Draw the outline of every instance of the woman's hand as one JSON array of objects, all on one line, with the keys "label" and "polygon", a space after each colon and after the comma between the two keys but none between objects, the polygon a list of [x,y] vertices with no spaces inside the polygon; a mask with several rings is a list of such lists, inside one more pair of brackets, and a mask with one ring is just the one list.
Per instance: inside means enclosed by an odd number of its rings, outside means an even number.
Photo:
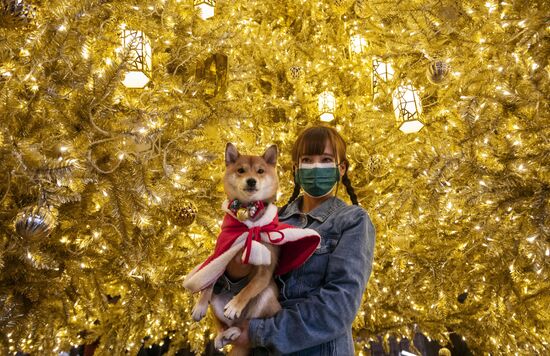
[{"label": "woman's hand", "polygon": [[234,341],[230,344],[232,344],[244,347],[250,347],[250,342],[248,332],[249,325],[249,321],[248,320],[244,320],[244,321],[236,325],[237,326],[241,329],[241,333],[239,337]]}]

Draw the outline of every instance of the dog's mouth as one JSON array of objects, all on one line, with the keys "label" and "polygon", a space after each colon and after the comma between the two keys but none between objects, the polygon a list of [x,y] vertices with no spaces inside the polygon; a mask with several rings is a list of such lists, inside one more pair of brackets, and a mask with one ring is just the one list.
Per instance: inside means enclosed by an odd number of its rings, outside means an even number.
[{"label": "dog's mouth", "polygon": [[243,189],[245,192],[250,193],[254,193],[258,191],[258,189],[253,187],[247,187]]}]

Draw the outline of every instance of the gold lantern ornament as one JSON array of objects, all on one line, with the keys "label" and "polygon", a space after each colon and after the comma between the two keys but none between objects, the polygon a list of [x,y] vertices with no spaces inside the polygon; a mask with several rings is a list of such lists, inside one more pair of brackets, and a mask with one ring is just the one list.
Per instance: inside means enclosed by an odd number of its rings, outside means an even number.
[{"label": "gold lantern ornament", "polygon": [[193,4],[195,8],[199,10],[199,16],[204,20],[208,19],[214,16],[215,12],[215,10],[216,0],[193,0]]},{"label": "gold lantern ornament", "polygon": [[376,96],[380,94],[380,86],[382,82],[386,83],[390,82],[393,78],[395,73],[393,68],[390,62],[382,61],[379,57],[374,57],[372,61],[372,88],[373,96]]},{"label": "gold lantern ornament", "polygon": [[130,29],[126,29],[123,24],[121,33],[122,41],[122,47],[127,53],[129,70],[126,72],[122,84],[128,88],[143,88],[149,83],[152,70],[152,50],[150,42],[146,35],[142,31]]},{"label": "gold lantern ornament", "polygon": [[318,100],[318,107],[320,115],[320,120],[326,122],[330,122],[334,120],[335,116],[336,103],[336,99],[332,91],[324,91],[319,95]]},{"label": "gold lantern ornament", "polygon": [[397,120],[400,124],[399,129],[405,134],[418,132],[424,126],[421,121],[422,107],[420,98],[416,89],[410,84],[402,84],[396,88],[392,95],[394,112]]},{"label": "gold lantern ornament", "polygon": [[49,236],[57,224],[57,217],[58,213],[55,208],[41,204],[28,206],[18,213],[15,219],[15,228],[18,235],[25,239],[38,240]]},{"label": "gold lantern ornament", "polygon": [[350,37],[349,49],[349,53],[351,58],[356,58],[365,52],[368,45],[367,41],[362,35],[358,34],[352,34]]}]

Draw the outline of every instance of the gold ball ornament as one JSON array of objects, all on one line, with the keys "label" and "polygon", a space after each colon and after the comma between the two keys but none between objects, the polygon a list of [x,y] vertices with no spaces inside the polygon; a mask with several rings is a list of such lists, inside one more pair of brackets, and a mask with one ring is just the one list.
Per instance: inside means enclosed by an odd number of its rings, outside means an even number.
[{"label": "gold ball ornament", "polygon": [[386,157],[379,154],[375,154],[368,157],[366,164],[366,168],[371,175],[375,177],[380,177],[384,176],[388,173],[389,169],[389,163]]},{"label": "gold ball ornament", "polygon": [[351,6],[353,2],[353,0],[333,0],[332,5],[333,12],[338,15],[343,15]]},{"label": "gold ball ornament", "polygon": [[197,213],[197,209],[195,205],[190,201],[185,199],[181,200],[176,198],[172,203],[169,208],[169,217],[172,222],[176,225],[182,227],[186,227],[192,224],[196,217]]},{"label": "gold ball ornament", "polygon": [[448,348],[442,347],[444,348],[439,349],[438,354],[440,356],[451,356],[451,352]]},{"label": "gold ball ornament", "polygon": [[18,235],[25,239],[33,239],[35,240],[44,238],[50,235],[57,224],[57,217],[58,213],[55,208],[42,205],[32,205],[26,207],[17,214],[15,221],[15,228]]},{"label": "gold ball ornament", "polygon": [[354,5],[354,11],[356,15],[360,18],[367,18],[369,15],[369,10],[367,0],[357,0]]},{"label": "gold ball ornament", "polygon": [[450,71],[450,66],[448,63],[441,61],[435,61],[429,65],[426,71],[426,75],[428,80],[433,84],[440,84],[444,82],[448,79],[448,75]]}]

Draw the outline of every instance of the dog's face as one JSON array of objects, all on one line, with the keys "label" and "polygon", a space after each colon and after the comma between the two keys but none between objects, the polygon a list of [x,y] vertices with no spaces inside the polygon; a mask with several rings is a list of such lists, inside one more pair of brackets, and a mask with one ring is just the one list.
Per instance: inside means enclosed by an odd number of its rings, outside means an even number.
[{"label": "dog's face", "polygon": [[277,146],[273,145],[268,148],[262,156],[240,155],[236,147],[229,142],[226,146],[225,156],[226,170],[224,178],[224,186],[228,199],[237,199],[244,203],[261,200],[271,202],[275,199],[278,186],[278,178],[276,169],[277,153]]}]

